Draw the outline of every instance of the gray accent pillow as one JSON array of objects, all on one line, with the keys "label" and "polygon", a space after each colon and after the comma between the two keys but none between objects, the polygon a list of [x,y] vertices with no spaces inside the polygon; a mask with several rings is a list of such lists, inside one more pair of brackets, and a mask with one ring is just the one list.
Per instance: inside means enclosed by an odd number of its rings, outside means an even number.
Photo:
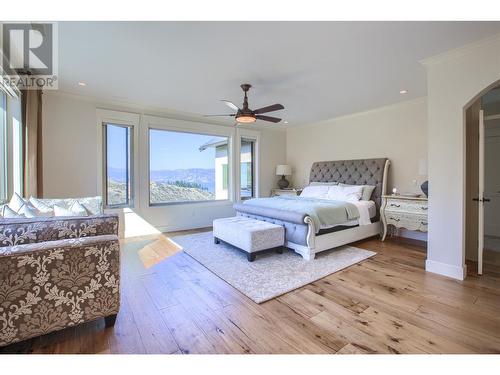
[{"label": "gray accent pillow", "polygon": [[375,190],[376,186],[370,185],[353,185],[341,183],[340,182],[339,186],[359,186],[363,187],[363,191],[362,193],[361,200],[365,201],[369,201],[370,200],[374,190]]}]

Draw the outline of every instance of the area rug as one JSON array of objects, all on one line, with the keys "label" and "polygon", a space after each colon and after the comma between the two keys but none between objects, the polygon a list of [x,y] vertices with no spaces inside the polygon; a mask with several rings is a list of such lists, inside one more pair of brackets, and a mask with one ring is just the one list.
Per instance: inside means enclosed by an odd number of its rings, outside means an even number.
[{"label": "area rug", "polygon": [[172,240],[181,246],[185,252],[212,272],[257,303],[261,303],[308,284],[373,256],[375,252],[349,246],[345,246],[319,253],[313,261],[306,261],[298,254],[290,250],[282,254],[272,253],[257,255],[255,262],[247,262],[246,253],[222,242],[218,245],[214,244],[212,232],[204,232],[195,234],[173,237]]}]

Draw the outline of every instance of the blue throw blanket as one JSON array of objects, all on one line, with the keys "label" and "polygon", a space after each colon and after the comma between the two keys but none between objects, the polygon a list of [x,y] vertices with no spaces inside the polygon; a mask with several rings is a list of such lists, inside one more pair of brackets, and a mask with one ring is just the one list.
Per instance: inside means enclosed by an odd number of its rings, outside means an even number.
[{"label": "blue throw blanket", "polygon": [[321,225],[331,226],[344,223],[348,221],[358,219],[359,217],[359,212],[357,208],[354,204],[348,202],[328,200],[313,198],[308,198],[296,196],[279,196],[270,198],[258,198],[246,200],[243,205],[251,205],[257,207],[269,208],[309,215],[314,223],[316,231],[319,231]]}]

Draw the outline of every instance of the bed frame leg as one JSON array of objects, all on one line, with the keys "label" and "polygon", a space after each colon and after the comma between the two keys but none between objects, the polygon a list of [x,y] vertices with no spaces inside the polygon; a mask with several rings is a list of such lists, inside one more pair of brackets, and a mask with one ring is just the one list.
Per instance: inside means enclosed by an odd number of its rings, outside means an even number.
[{"label": "bed frame leg", "polygon": [[303,259],[307,261],[311,261],[315,259],[315,253],[309,253],[304,255],[303,254]]},{"label": "bed frame leg", "polygon": [[214,244],[219,244],[220,242],[220,240],[216,237],[214,237]]}]

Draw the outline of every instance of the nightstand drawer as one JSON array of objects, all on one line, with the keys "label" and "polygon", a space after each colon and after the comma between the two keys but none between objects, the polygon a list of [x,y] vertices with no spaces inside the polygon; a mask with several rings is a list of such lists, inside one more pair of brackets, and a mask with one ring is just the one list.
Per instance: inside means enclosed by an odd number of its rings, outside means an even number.
[{"label": "nightstand drawer", "polygon": [[404,212],[392,211],[387,210],[385,213],[386,215],[387,224],[395,226],[399,228],[405,228],[410,230],[427,231],[427,215],[409,214],[405,214]]},{"label": "nightstand drawer", "polygon": [[428,206],[426,201],[422,201],[414,200],[416,201],[394,199],[390,199],[387,203],[386,210],[389,211],[410,212],[415,213],[421,213],[425,215],[427,214]]}]

